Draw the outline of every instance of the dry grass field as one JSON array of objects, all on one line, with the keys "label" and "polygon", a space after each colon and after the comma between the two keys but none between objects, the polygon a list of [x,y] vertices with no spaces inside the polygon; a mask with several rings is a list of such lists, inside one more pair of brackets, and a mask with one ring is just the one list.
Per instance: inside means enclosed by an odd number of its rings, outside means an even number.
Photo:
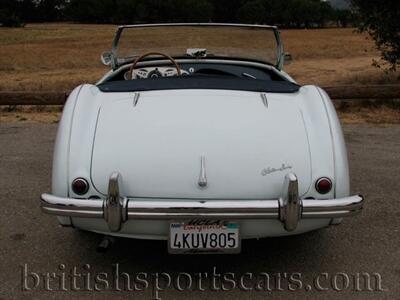
[{"label": "dry grass field", "polygon": [[[50,24],[30,24],[24,28],[12,29],[0,28],[0,91],[24,91],[69,90],[83,82],[95,83],[109,69],[102,65],[99,58],[101,53],[110,49],[116,26],[112,25]],[[385,75],[382,71],[372,66],[372,59],[379,59],[379,54],[376,50],[373,43],[367,36],[356,33],[354,29],[323,29],[319,30],[283,30],[282,35],[286,50],[292,54],[294,61],[284,69],[302,84],[333,85],[341,84],[400,83],[400,74]],[[356,108],[340,113],[342,120],[347,123],[357,123],[361,122],[376,123],[400,123],[400,111],[384,107],[372,109],[366,108]],[[50,108],[44,107],[19,109],[11,112],[9,107],[3,107],[0,111],[0,122],[11,121],[58,122],[60,108]],[[135,43],[131,47],[140,47],[140,43]]]},{"label": "dry grass field", "polygon": [[12,29],[0,28],[0,78],[0,90],[66,90],[84,82],[94,82],[102,76],[107,70],[100,62],[100,54],[111,47],[111,43],[115,27],[109,26],[56,24],[29,25],[24,28]]},{"label": "dry grass field", "polygon": [[386,74],[381,70],[371,65],[374,59],[379,61],[379,52],[377,51],[373,41],[365,34],[358,34],[355,29],[348,28],[344,29],[297,30],[287,30],[282,32],[283,40],[285,43],[285,50],[292,53],[294,60],[293,64],[289,65],[286,69],[296,80],[303,84],[311,83],[319,85],[362,84],[367,84],[400,83],[400,73],[392,74]]},{"label": "dry grass field", "polygon": [[[95,82],[108,70],[100,62],[99,56],[102,52],[110,49],[115,29],[114,25],[47,24],[46,24],[34,24],[18,29],[0,29],[0,90],[68,90],[83,82]],[[366,35],[355,34],[354,29],[322,29],[320,30],[284,30],[282,35],[286,50],[292,54],[294,62],[285,68],[292,76],[302,84],[313,84],[326,85],[364,83],[400,82],[399,74],[387,76],[381,71],[371,66],[372,60],[379,57],[372,41],[368,40]]]},{"label": "dry grass field", "polygon": [[[400,124],[400,109],[382,105],[375,107],[354,106],[345,110],[338,110],[338,114],[343,124],[368,124],[379,125]],[[57,123],[61,116],[62,107],[56,106],[37,106],[33,107],[29,106],[19,107],[0,107],[0,123],[15,122],[44,123]]]}]

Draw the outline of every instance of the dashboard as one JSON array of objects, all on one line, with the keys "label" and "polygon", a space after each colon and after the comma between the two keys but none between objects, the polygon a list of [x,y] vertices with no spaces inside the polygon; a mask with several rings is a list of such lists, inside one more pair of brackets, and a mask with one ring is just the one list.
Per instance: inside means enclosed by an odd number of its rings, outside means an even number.
[{"label": "dashboard", "polygon": [[[150,67],[148,68],[142,68],[133,70],[132,75],[132,79],[143,79],[152,78],[167,77],[171,77],[179,75],[176,68],[166,67]],[[181,76],[185,76],[189,75],[189,71],[181,70]],[[126,72],[124,76],[126,80],[129,80],[129,72]]]},{"label": "dashboard", "polygon": [[[229,64],[201,63],[180,63],[181,72],[181,76],[201,75],[218,76],[225,76],[252,79],[257,79],[273,81],[282,81],[286,80],[282,78],[275,73],[266,69],[253,67]],[[132,79],[162,78],[165,77],[174,77],[178,75],[176,68],[172,66],[157,66],[152,67],[144,67],[133,70]],[[128,71],[123,74],[124,80],[130,80],[129,71]]]}]

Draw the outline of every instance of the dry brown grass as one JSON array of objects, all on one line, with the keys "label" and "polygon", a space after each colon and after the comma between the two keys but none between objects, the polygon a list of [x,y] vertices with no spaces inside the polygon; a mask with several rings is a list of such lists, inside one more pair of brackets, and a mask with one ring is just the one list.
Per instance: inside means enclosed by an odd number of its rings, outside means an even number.
[{"label": "dry brown grass", "polygon": [[[48,24],[33,24],[25,28],[13,29],[0,28],[0,90],[14,90],[18,91],[29,90],[70,90],[75,86],[84,82],[95,82],[109,69],[100,63],[99,57],[102,52],[110,49],[115,29],[113,25]],[[364,35],[355,33],[354,29],[324,29],[320,30],[284,30],[282,34],[285,47],[293,56],[294,62],[284,69],[302,84],[334,85],[339,84],[400,83],[399,74],[386,75],[381,71],[372,66],[372,59],[379,59],[379,54],[375,48],[373,42]],[[385,106],[373,107],[364,107],[356,106],[343,111],[339,111],[339,116],[345,124],[362,123],[387,124],[400,123],[400,110]],[[40,122],[49,123],[58,122],[60,115],[60,107],[19,107],[15,109],[11,107],[1,107],[0,112],[0,122]],[[136,42],[135,46],[140,47],[141,43]]]},{"label": "dry brown grass", "polygon": [[382,106],[373,108],[369,107],[358,107],[344,111],[338,111],[339,118],[343,124],[372,124],[376,125],[395,124],[400,124],[400,110],[390,107],[386,106]]},{"label": "dry brown grass", "polygon": [[285,42],[286,50],[292,53],[294,58],[294,63],[286,68],[288,72],[296,78],[301,84],[334,85],[341,84],[396,83],[400,83],[400,73],[387,75],[383,71],[371,65],[374,59],[379,61],[379,54],[372,40],[365,34],[359,34],[353,28],[339,29],[334,29],[308,30],[291,30],[283,31],[283,41]]},{"label": "dry brown grass", "polygon": [[[110,49],[115,29],[114,25],[47,24],[33,24],[25,28],[11,29],[0,28],[0,90],[68,90],[83,82],[95,82],[108,70],[100,62],[99,57],[101,52]],[[400,82],[398,74],[387,76],[381,71],[371,66],[372,60],[378,58],[379,54],[375,49],[374,45],[366,36],[355,33],[353,29],[323,29],[321,30],[283,30],[283,40],[287,50],[293,54],[294,62],[285,69],[302,84],[334,85],[338,84]]]},{"label": "dry brown grass", "polygon": [[15,123],[19,122],[28,123],[46,123],[44,124],[58,123],[61,116],[61,112],[35,112],[31,111],[15,112],[2,112],[0,115],[0,123],[4,122],[5,123]]},{"label": "dry brown grass", "polygon": [[399,73],[387,75],[382,71],[371,65],[374,59],[379,60],[379,54],[372,40],[365,34],[358,34],[353,28],[339,29],[334,29],[308,30],[288,30],[283,32],[283,39],[286,43],[286,50],[292,53],[294,58],[294,63],[287,68],[287,71],[295,77],[300,83],[305,84],[331,85],[342,84],[393,83],[397,82],[400,83]]},{"label": "dry brown grass", "polygon": [[[400,124],[400,110],[395,108],[384,105],[374,106],[376,107],[368,106],[370,107],[358,106],[349,107],[344,110],[338,110],[338,114],[342,124],[348,125],[349,124],[366,124],[381,125]],[[0,123],[4,122],[43,123],[57,123],[61,116],[62,107],[58,106],[20,106],[15,108],[5,107],[0,107]]]},{"label": "dry brown grass", "polygon": [[0,125],[2,122],[7,123],[21,122],[36,123],[55,123],[59,122],[61,116],[62,108],[61,106],[16,106],[18,107],[10,106],[0,106]]},{"label": "dry brown grass", "polygon": [[95,82],[108,70],[99,62],[100,53],[110,48],[115,26],[58,24],[29,25],[25,28],[11,29],[0,28],[0,78],[0,90],[68,90],[83,82]]}]

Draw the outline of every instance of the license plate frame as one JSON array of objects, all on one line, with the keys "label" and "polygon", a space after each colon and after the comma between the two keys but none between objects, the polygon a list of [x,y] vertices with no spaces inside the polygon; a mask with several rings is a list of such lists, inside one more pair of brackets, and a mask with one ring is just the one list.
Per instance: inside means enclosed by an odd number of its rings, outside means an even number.
[{"label": "license plate frame", "polygon": [[[237,254],[241,252],[241,246],[240,227],[238,222],[226,220],[202,219],[195,219],[191,220],[169,221],[168,249],[169,254]],[[217,247],[213,248],[209,247],[201,247],[205,245],[210,246],[211,233],[217,236]],[[193,239],[195,240],[199,239],[200,247],[177,247],[187,243],[191,246],[193,246]],[[228,239],[232,245],[232,238],[235,242],[235,247],[218,247],[227,244],[228,244]],[[191,235],[186,239],[186,243],[183,242],[183,233]]]}]

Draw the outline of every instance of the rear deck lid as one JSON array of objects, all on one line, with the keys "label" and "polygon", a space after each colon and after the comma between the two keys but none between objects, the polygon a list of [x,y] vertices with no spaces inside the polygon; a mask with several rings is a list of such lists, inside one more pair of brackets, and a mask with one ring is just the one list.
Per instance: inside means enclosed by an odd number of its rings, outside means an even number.
[{"label": "rear deck lid", "polygon": [[[300,193],[305,194],[311,184],[311,163],[307,135],[300,111],[297,106],[293,95],[269,94],[267,106],[259,93],[215,90],[177,90],[173,91],[142,92],[135,107],[133,94],[127,94],[126,99],[112,100],[112,94],[108,93],[102,96],[109,98],[101,108],[99,115],[93,148],[91,173],[93,184],[102,193],[106,195],[110,173],[118,171],[122,176],[122,194],[133,197],[213,199],[276,199],[280,195],[285,174],[292,171],[298,176]],[[202,188],[199,184],[202,157],[207,186]]]}]

